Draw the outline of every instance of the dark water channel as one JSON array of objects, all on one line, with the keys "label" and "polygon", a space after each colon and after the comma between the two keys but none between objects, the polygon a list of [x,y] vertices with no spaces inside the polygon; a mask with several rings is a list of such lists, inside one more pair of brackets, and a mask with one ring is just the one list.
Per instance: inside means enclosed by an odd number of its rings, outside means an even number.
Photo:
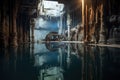
[{"label": "dark water channel", "polygon": [[77,44],[59,43],[43,43],[41,44],[29,44],[18,46],[20,47],[5,49],[0,49],[0,80],[120,80],[120,48],[101,47],[95,46],[89,46],[81,44]]}]

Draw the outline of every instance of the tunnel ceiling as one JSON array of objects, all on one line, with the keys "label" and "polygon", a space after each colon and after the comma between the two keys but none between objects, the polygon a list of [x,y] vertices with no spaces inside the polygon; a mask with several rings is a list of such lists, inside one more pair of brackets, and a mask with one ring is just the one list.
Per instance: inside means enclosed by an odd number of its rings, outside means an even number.
[{"label": "tunnel ceiling", "polygon": [[47,1],[58,1],[59,4],[64,4],[65,5],[64,10],[65,12],[70,14],[72,21],[73,23],[74,21],[75,25],[79,24],[81,21],[81,3],[82,5],[81,0],[44,0]]},{"label": "tunnel ceiling", "polygon": [[[34,17],[38,16],[37,15],[37,6],[40,1],[41,0],[23,0],[19,1],[15,0],[18,2],[20,2],[19,14],[20,13],[22,13],[32,15]],[[75,14],[80,14],[78,12],[76,13],[76,10],[80,10],[81,6],[80,0],[45,0],[48,1],[59,1],[57,2],[65,4],[66,7],[70,9],[69,10],[70,12],[74,12]]]},{"label": "tunnel ceiling", "polygon": [[35,17],[35,15],[37,12],[37,5],[39,1],[37,0],[21,0],[19,9],[19,13],[21,13],[33,16]]},{"label": "tunnel ceiling", "polygon": [[62,3],[69,7],[70,7],[70,9],[78,7],[82,6],[81,5],[81,0],[45,0],[48,1],[59,1],[57,2]]},{"label": "tunnel ceiling", "polygon": [[[37,9],[37,6],[40,1],[41,0],[23,0],[19,3],[21,3],[20,6],[19,10],[20,9],[19,11],[20,13],[29,14],[31,15],[35,13]],[[48,1],[59,1],[57,2],[65,4],[68,8],[69,7],[70,12],[71,11],[75,11],[73,10],[79,9],[81,4],[78,3],[79,0],[45,0]],[[68,4],[68,2],[69,2],[69,3]]]}]

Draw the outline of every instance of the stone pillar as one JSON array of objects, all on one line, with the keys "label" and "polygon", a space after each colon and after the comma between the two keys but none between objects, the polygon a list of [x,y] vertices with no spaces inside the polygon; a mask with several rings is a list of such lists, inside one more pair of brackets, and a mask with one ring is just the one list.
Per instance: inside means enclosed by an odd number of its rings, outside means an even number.
[{"label": "stone pillar", "polygon": [[[20,14],[18,18],[17,16],[17,23],[18,21],[17,27],[17,38],[18,44],[20,44]],[[19,20],[18,20],[18,19],[19,19]]]},{"label": "stone pillar", "polygon": [[67,22],[68,34],[68,41],[70,41],[70,29],[71,21],[70,14],[68,12],[67,18]]},{"label": "stone pillar", "polygon": [[95,39],[95,43],[98,43],[99,37],[99,28],[98,25],[99,25],[98,22],[99,22],[98,18],[99,20],[98,15],[98,11],[99,11],[97,6],[95,13],[95,29],[94,33]]},{"label": "stone pillar", "polygon": [[31,35],[30,33],[31,37],[31,42],[34,42],[34,19],[31,19],[30,23],[31,25]]},{"label": "stone pillar", "polygon": [[34,25],[32,25],[32,42],[34,42]]},{"label": "stone pillar", "polygon": [[5,1],[3,1],[3,3],[1,5],[1,19],[0,32],[0,46],[5,48],[6,47],[7,47],[6,32],[5,30],[6,28],[6,10],[7,10],[5,5],[6,5]]},{"label": "stone pillar", "polygon": [[91,43],[95,43],[95,38],[94,34],[95,28],[95,18],[94,9],[92,5],[90,9],[89,24],[89,31],[90,29],[89,34],[89,40]]},{"label": "stone pillar", "polygon": [[60,16],[60,21],[58,21],[59,27],[58,25],[59,29],[59,35],[62,35],[63,29],[62,23],[63,15]]},{"label": "stone pillar", "polygon": [[94,11],[94,34],[93,32],[94,40],[95,45],[97,43],[96,34],[96,27],[97,29],[96,25],[98,21],[97,18],[98,20],[98,15],[97,8],[95,8]]},{"label": "stone pillar", "polygon": [[22,14],[20,14],[20,25],[19,30],[20,34],[19,32],[20,35],[19,40],[20,42],[18,43],[23,43],[23,27],[22,18]]},{"label": "stone pillar", "polygon": [[30,37],[30,31],[28,26],[27,30],[28,28],[27,33],[27,43],[29,43],[30,39],[29,41]]},{"label": "stone pillar", "polygon": [[85,18],[85,14],[84,10],[85,12],[84,7],[85,3],[84,0],[82,0],[82,26],[84,30],[83,31],[84,38],[83,38],[85,41],[85,25],[84,27],[85,24],[85,20],[84,22]]},{"label": "stone pillar", "polygon": [[[85,40],[86,33],[85,32],[85,12],[84,7],[85,3],[84,5],[84,0],[80,0],[82,1],[81,5],[82,5],[81,9],[80,9],[82,13],[82,23],[78,24],[79,25],[78,30],[78,41],[84,42]],[[79,11],[79,10],[78,9],[78,11]]]},{"label": "stone pillar", "polygon": [[10,32],[10,46],[12,46],[14,47],[18,46],[17,39],[17,27],[16,23],[17,15],[17,11],[18,7],[16,1],[12,2],[11,0],[10,5],[11,3],[10,8],[10,20],[11,18],[10,22],[11,20],[10,29],[11,27]]},{"label": "stone pillar", "polygon": [[75,35],[75,41],[78,41],[78,28],[76,28]]},{"label": "stone pillar", "polygon": [[63,34],[65,37],[65,16],[63,14],[63,24],[62,22],[63,30]]},{"label": "stone pillar", "polygon": [[[28,43],[29,42],[29,28],[27,27],[27,30],[26,30],[26,43]],[[28,25],[27,25],[28,26]]]},{"label": "stone pillar", "polygon": [[21,25],[21,24],[20,22],[19,33],[19,42],[20,44],[23,43],[23,29]]},{"label": "stone pillar", "polygon": [[105,33],[104,24],[103,17],[104,13],[103,8],[103,4],[101,4],[100,7],[100,14],[101,12],[100,17],[100,34],[99,43],[105,43],[106,42],[105,39]]},{"label": "stone pillar", "polygon": [[86,4],[85,9],[85,29],[84,27],[85,35],[85,42],[88,42],[89,33],[88,26],[88,8]]},{"label": "stone pillar", "polygon": [[25,24],[26,30],[26,43],[30,42],[29,41],[29,36],[30,31],[29,27],[30,29],[29,25],[30,25],[29,19],[29,15],[26,15],[26,26]]},{"label": "stone pillar", "polygon": [[[26,24],[24,24],[23,22],[23,43],[26,43]],[[24,22],[26,23],[26,21]]]},{"label": "stone pillar", "polygon": [[28,34],[28,42],[30,42],[30,18],[29,16],[28,23],[28,31],[27,36]]}]

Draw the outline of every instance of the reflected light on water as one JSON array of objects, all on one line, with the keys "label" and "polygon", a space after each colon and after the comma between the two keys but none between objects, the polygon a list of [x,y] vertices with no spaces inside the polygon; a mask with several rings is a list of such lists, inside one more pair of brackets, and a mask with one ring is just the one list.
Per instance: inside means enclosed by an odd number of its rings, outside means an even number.
[{"label": "reflected light on water", "polygon": [[73,43],[75,44],[65,43],[43,43],[41,44],[34,44],[22,45],[17,48],[3,49],[0,50],[1,54],[0,55],[0,80],[76,80],[74,79],[80,80],[84,79],[91,80],[107,80],[111,79],[114,80],[118,78],[119,78],[120,68],[119,70],[120,64],[120,49],[118,48],[102,47],[94,46],[90,46],[81,44]]}]

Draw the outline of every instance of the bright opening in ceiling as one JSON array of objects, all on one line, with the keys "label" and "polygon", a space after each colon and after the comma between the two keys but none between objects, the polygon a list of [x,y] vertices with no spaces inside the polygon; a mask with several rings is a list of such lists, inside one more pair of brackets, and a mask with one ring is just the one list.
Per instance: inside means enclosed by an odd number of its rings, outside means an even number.
[{"label": "bright opening in ceiling", "polygon": [[39,14],[40,15],[48,16],[53,17],[57,17],[61,16],[64,12],[64,4],[57,3],[59,2],[57,1],[51,1],[41,0],[38,6]]}]

